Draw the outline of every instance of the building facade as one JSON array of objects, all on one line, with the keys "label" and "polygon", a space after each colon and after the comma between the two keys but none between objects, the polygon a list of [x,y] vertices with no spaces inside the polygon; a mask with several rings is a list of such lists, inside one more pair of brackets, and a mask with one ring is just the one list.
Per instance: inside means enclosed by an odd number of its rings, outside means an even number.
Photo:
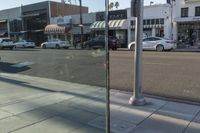
[{"label": "building facade", "polygon": [[20,31],[22,30],[22,24],[21,11],[21,7],[15,7],[17,8],[8,9],[0,11],[0,37],[10,37],[14,39],[14,40],[18,40],[16,39],[21,35]]},{"label": "building facade", "polygon": [[[168,4],[158,4],[160,5],[155,5],[145,6],[144,9],[144,14],[143,27],[143,31],[146,37],[147,36],[156,36],[168,38],[171,38],[171,28],[172,24],[171,11],[171,6]],[[129,43],[135,40],[135,18],[131,16],[131,12],[130,7],[128,10],[127,8],[128,18],[128,43]]]},{"label": "building facade", "polygon": [[[127,46],[128,35],[127,37],[128,30],[128,25],[127,14],[127,10],[125,9],[123,10],[119,10],[109,11],[109,36],[112,36],[117,37],[122,48],[126,48]],[[92,24],[90,28],[91,28],[92,32],[97,36],[97,35],[101,35],[101,34],[105,35],[105,13],[103,12],[97,12],[96,15],[96,21]]]},{"label": "building facade", "polygon": [[[22,8],[23,25],[24,29],[24,35],[26,39],[29,39],[34,41],[38,45],[47,40],[48,40],[48,36],[52,36],[49,34],[55,34],[60,35],[65,34],[67,29],[66,29],[65,25],[51,25],[50,19],[53,17],[60,17],[64,16],[69,15],[79,14],[80,7],[76,5],[73,5],[62,3],[47,1],[43,2],[42,2],[24,6]],[[82,8],[82,12],[84,13],[88,13],[88,8],[83,6]],[[45,32],[45,29],[49,29],[47,30]]]},{"label": "building facade", "polygon": [[[45,27],[49,25],[52,17],[59,17],[69,15],[79,14],[80,12],[80,8],[78,5],[74,5],[56,2],[48,1],[44,1],[46,2],[41,2],[33,4],[28,5],[24,5],[20,7],[4,10],[0,11],[0,37],[14,37],[15,39],[12,40],[17,40],[16,38],[23,38],[27,40],[31,40],[35,42],[36,44],[37,45],[41,45],[40,44],[48,39],[48,34],[50,33],[45,33]],[[88,7],[86,7],[82,6],[82,12],[84,13],[88,13]],[[54,26],[53,27],[52,31],[55,31],[55,27],[56,28],[60,29],[62,27],[56,26],[58,27]]]},{"label": "building facade", "polygon": [[173,1],[172,6],[173,4],[173,29],[174,39],[176,39],[179,43],[179,47],[197,46],[200,40],[200,1],[198,0],[175,0],[177,1]]}]

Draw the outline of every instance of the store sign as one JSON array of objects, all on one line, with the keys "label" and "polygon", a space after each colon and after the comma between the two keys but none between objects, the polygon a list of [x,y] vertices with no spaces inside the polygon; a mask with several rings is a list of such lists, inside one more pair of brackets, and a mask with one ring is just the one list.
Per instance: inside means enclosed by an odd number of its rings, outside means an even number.
[{"label": "store sign", "polygon": [[195,2],[200,2],[199,0],[185,0],[186,3]]},{"label": "store sign", "polygon": [[[109,11],[109,20],[116,20],[127,19],[127,10],[118,10],[114,11]],[[105,20],[105,12],[97,12],[96,15],[96,21],[101,21]]]},{"label": "store sign", "polygon": [[200,18],[194,18],[191,20],[195,21],[199,21],[200,19]]},{"label": "store sign", "polygon": [[52,24],[56,24],[60,25],[67,24],[71,23],[71,17],[67,16],[63,17],[52,17],[50,20],[51,25]]}]

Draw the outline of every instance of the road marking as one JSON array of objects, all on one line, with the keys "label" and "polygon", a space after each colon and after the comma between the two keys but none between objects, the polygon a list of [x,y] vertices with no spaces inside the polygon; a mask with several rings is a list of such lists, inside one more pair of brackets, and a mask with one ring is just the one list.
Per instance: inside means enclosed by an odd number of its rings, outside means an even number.
[{"label": "road marking", "polygon": [[173,64],[171,64],[159,63],[144,63],[144,65],[158,65],[167,66],[165,65],[170,66]]},{"label": "road marking", "polygon": [[20,68],[24,67],[29,66],[35,63],[31,62],[27,62],[29,61],[21,63],[20,63],[13,65],[10,66],[13,67]]}]

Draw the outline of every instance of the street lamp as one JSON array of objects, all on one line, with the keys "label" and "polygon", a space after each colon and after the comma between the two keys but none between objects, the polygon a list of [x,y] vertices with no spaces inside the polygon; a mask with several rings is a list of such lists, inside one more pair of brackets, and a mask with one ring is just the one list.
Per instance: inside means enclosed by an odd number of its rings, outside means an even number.
[{"label": "street lamp", "polygon": [[79,25],[81,29],[81,47],[83,50],[83,26],[82,13],[82,0],[79,0],[80,14],[80,25]]}]

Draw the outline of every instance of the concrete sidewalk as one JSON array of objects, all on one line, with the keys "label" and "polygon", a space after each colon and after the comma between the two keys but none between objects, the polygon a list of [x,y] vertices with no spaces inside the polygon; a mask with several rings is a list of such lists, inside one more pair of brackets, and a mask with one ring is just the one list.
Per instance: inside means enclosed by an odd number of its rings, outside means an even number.
[{"label": "concrete sidewalk", "polygon": [[[105,88],[91,86],[72,83],[49,79],[28,76],[16,74],[10,74],[0,73],[0,133],[5,133],[9,132],[18,133],[105,133]],[[128,100],[132,94],[113,90],[111,92],[111,132],[116,133],[200,133],[200,106],[191,105],[149,98],[146,98],[147,104],[141,107],[128,105]]]}]

